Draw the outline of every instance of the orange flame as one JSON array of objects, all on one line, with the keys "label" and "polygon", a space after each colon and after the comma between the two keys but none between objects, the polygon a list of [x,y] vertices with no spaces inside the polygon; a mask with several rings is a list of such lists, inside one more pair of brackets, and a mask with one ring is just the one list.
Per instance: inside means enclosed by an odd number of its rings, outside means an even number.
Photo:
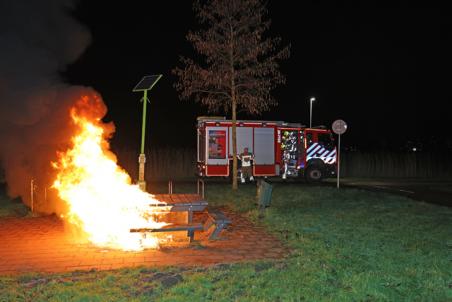
[{"label": "orange flame", "polygon": [[68,213],[63,216],[67,221],[81,229],[89,241],[98,246],[127,250],[139,250],[158,247],[158,238],[148,235],[146,239],[140,233],[130,233],[130,228],[159,228],[166,224],[154,220],[156,215],[149,206],[153,199],[152,195],[140,190],[137,185],[132,185],[130,177],[124,170],[117,165],[115,156],[108,150],[109,146],[107,139],[108,135],[108,125],[102,123],[99,116],[92,117],[89,113],[89,106],[104,105],[98,98],[83,97],[79,102],[83,108],[71,108],[72,121],[79,130],[77,134],[72,138],[72,147],[63,153],[59,153],[59,162],[53,164],[58,173],[52,187],[58,191],[58,195],[68,206]]}]

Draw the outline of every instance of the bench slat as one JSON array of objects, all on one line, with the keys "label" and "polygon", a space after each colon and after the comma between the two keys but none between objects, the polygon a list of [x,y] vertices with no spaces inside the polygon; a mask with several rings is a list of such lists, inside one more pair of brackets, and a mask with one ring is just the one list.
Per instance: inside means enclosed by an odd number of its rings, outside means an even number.
[{"label": "bench slat", "polygon": [[174,224],[164,226],[160,228],[142,228],[130,229],[130,232],[134,233],[139,232],[162,232],[183,231],[188,231],[201,230],[203,229],[203,225],[199,223],[195,223],[195,224],[184,225],[180,225]]},{"label": "bench slat", "polygon": [[231,220],[224,215],[221,211],[214,209],[208,209],[208,215],[212,217],[214,220],[218,222],[219,221],[226,223],[231,223]]}]

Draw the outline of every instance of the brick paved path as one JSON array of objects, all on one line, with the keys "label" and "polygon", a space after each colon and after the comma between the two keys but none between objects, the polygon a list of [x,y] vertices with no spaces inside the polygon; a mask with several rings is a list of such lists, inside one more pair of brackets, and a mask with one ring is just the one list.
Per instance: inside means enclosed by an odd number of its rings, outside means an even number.
[{"label": "brick paved path", "polygon": [[0,219],[0,275],[30,272],[63,272],[67,271],[96,269],[101,270],[141,266],[159,266],[174,265],[181,266],[206,265],[264,259],[279,259],[285,257],[288,253],[288,249],[282,245],[279,240],[265,232],[262,228],[254,226],[245,218],[227,211],[226,216],[232,219],[232,224],[221,235],[221,240],[209,241],[201,234],[196,234],[194,245],[182,247],[165,247],[159,250],[147,250],[140,252],[128,252],[99,248],[89,244],[80,244],[75,242],[65,230],[64,225],[61,220],[54,216],[31,218],[10,218]]}]

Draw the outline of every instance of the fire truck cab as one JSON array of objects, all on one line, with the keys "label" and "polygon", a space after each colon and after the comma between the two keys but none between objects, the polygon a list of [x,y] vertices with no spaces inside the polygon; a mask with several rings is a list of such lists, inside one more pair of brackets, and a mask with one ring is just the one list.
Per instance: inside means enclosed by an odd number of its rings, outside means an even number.
[{"label": "fire truck cab", "polygon": [[[280,121],[237,120],[236,129],[237,154],[241,154],[246,147],[254,156],[252,170],[254,177],[280,177],[284,179],[292,177],[305,177],[308,181],[316,182],[336,174],[336,148],[331,131],[323,127],[309,128],[297,123],[288,123]],[[232,121],[221,117],[197,117],[197,172],[199,177],[209,177],[218,176],[229,177],[232,172],[233,147],[232,142]]]}]

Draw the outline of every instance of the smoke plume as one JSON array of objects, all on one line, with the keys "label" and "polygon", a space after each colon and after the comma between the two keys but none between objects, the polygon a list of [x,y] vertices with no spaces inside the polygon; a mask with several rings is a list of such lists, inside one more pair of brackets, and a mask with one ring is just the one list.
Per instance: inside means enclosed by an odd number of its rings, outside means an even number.
[{"label": "smoke plume", "polygon": [[56,160],[56,150],[65,150],[70,142],[72,127],[70,122],[69,109],[81,95],[96,93],[90,88],[66,85],[61,79],[60,73],[80,56],[89,45],[90,37],[88,30],[76,21],[71,15],[75,5],[74,1],[62,0],[29,1],[23,0],[0,0],[0,166],[4,171],[8,192],[11,197],[21,196],[25,204],[30,204],[31,196],[31,179],[36,186],[34,201],[38,212],[57,212],[57,203],[49,189],[56,174],[50,163]]}]

